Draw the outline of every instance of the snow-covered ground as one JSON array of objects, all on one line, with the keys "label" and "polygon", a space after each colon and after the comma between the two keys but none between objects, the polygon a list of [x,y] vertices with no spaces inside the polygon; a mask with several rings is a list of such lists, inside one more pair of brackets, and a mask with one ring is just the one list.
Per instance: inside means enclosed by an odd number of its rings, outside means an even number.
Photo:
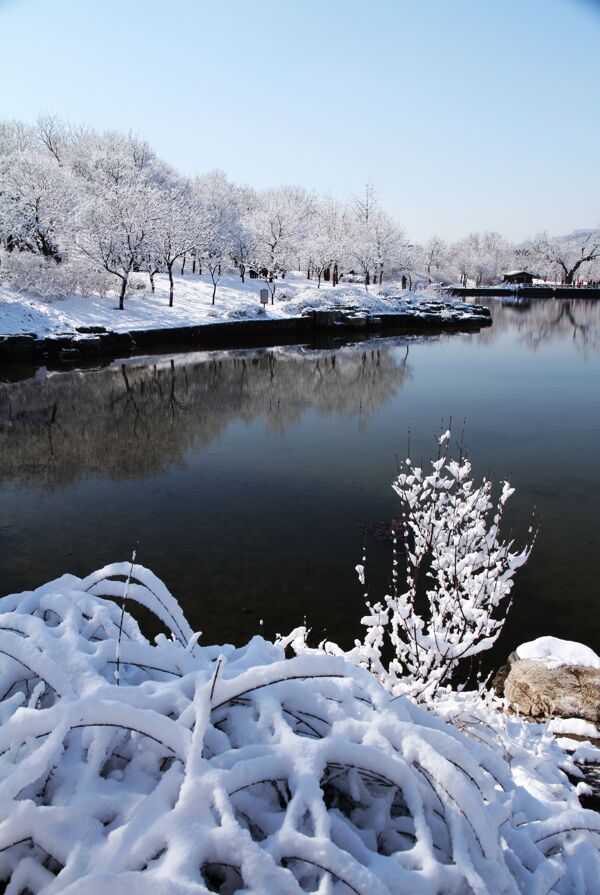
[{"label": "snow-covered ground", "polygon": [[275,319],[299,315],[305,308],[350,307],[374,313],[399,313],[405,311],[408,305],[420,303],[419,298],[398,288],[396,294],[403,297],[398,300],[382,298],[380,292],[388,293],[396,291],[386,283],[383,290],[371,286],[368,292],[359,284],[333,286],[324,282],[318,290],[314,281],[309,281],[302,275],[293,273],[277,283],[274,304],[263,307],[260,302],[260,290],[265,287],[264,281],[246,278],[245,285],[237,274],[230,273],[222,277],[217,289],[215,305],[212,305],[212,284],[209,277],[190,274],[176,277],[173,308],[168,307],[169,285],[167,275],[156,275],[156,294],[151,293],[147,276],[137,273],[132,281],[146,286],[126,297],[124,310],[119,312],[114,294],[103,296],[73,296],[48,300],[32,294],[16,292],[5,283],[0,283],[0,334],[14,334],[30,332],[42,335],[73,330],[76,326],[100,325],[115,331],[186,326],[241,319],[270,318]]},{"label": "snow-covered ground", "polygon": [[[163,583],[134,561],[111,565],[82,579],[69,574],[32,592],[5,597],[0,604],[0,879],[9,881],[7,893],[102,895],[233,893],[297,895],[306,892],[334,895],[450,895],[595,895],[600,877],[600,815],[580,807],[576,790],[562,771],[578,771],[544,726],[508,717],[476,695],[449,693],[436,713],[387,692],[370,673],[341,656],[310,649],[286,659],[286,639],[273,643],[256,636],[243,648],[203,645]],[[167,631],[151,643],[142,634],[133,615],[139,604],[157,616]]]}]

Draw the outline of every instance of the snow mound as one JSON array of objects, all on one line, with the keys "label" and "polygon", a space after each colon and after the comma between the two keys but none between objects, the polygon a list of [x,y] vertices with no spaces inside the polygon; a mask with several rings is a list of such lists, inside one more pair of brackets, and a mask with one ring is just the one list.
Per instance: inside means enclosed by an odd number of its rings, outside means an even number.
[{"label": "snow mound", "polygon": [[328,289],[313,287],[306,287],[291,295],[286,295],[286,289],[282,286],[279,294],[276,299],[286,310],[290,315],[299,314],[305,310],[351,309],[373,313],[406,313],[409,309],[409,303],[403,298],[397,298],[387,299],[383,298],[374,291],[369,292],[362,286],[348,286],[342,285],[332,289]]},{"label": "snow mound", "polygon": [[576,642],[564,640],[550,636],[545,636],[518,646],[516,651],[519,659],[530,659],[542,661],[547,668],[552,669],[567,665],[595,668],[600,668],[600,658],[591,648]]},{"label": "snow mound", "polygon": [[600,730],[592,723],[579,718],[553,718],[549,723],[548,728],[552,733],[559,734],[572,734],[589,738],[600,738]]},{"label": "snow mound", "polygon": [[39,298],[19,294],[0,284],[0,329],[3,334],[29,332],[44,335],[54,331],[71,329],[71,321],[62,313],[60,308]]},{"label": "snow mound", "polygon": [[[132,895],[150,893],[319,893],[333,895],[428,895],[432,893],[593,893],[600,877],[600,816],[579,808],[575,792],[557,768],[521,747],[529,761],[529,774],[490,739],[471,737],[402,697],[393,699],[368,672],[337,656],[314,652],[286,659],[284,641],[275,645],[255,636],[244,648],[200,646],[175,599],[150,571],[132,563],[116,563],[82,579],[67,575],[34,591],[2,598],[0,611],[0,880],[10,880],[5,892]],[[138,605],[154,614],[168,631],[149,643],[131,612]]]}]

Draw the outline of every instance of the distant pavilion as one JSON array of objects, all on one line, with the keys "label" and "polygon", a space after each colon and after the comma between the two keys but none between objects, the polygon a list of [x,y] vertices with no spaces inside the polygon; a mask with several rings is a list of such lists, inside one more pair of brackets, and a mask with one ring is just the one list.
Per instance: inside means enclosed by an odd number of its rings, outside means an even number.
[{"label": "distant pavilion", "polygon": [[511,284],[520,284],[531,285],[533,284],[533,280],[538,278],[538,275],[525,270],[515,270],[503,274],[503,282]]}]

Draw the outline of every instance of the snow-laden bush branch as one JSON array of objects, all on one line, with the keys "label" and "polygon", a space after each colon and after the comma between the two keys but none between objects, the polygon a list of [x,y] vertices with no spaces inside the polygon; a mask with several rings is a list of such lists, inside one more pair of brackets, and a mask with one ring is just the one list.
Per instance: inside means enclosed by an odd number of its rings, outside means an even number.
[{"label": "snow-laden bush branch", "polygon": [[[81,580],[69,574],[34,591],[0,599],[0,877],[8,892],[132,895],[139,893],[302,893],[380,895],[451,893],[501,894],[593,893],[600,874],[600,817],[581,808],[558,763],[568,761],[551,739],[539,737],[528,751],[532,728],[514,719],[499,748],[494,737],[471,738],[403,697],[393,699],[371,674],[340,657],[309,653],[286,660],[283,646],[255,637],[244,648],[200,646],[179,606],[162,582],[141,566],[129,562],[112,565]],[[137,604],[154,613],[169,633],[149,643],[131,613]]]},{"label": "snow-laden bush branch", "polygon": [[[395,540],[392,592],[374,605],[367,603],[369,612],[361,621],[368,628],[363,643],[359,645],[363,661],[389,689],[400,690],[418,698],[432,698],[441,685],[448,683],[460,662],[471,659],[494,644],[503,626],[509,607],[514,574],[528,559],[532,546],[517,551],[499,534],[505,504],[515,490],[505,481],[496,504],[492,499],[492,482],[484,477],[479,485],[474,482],[471,463],[464,455],[454,459],[449,454],[451,434],[448,430],[439,439],[438,455],[427,472],[407,458],[393,486],[403,503],[401,534],[406,572],[405,588],[400,582]],[[394,655],[387,668],[382,658],[386,645],[391,645]],[[365,572],[362,564],[356,568],[363,586]]]}]

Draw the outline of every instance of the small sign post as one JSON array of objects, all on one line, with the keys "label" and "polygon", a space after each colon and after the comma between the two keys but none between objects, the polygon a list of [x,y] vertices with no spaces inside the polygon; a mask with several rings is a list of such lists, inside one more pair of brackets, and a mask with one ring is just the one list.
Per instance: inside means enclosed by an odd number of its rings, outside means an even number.
[{"label": "small sign post", "polygon": [[268,303],[269,293],[268,289],[264,288],[260,290],[260,301],[262,305],[267,305]]}]

